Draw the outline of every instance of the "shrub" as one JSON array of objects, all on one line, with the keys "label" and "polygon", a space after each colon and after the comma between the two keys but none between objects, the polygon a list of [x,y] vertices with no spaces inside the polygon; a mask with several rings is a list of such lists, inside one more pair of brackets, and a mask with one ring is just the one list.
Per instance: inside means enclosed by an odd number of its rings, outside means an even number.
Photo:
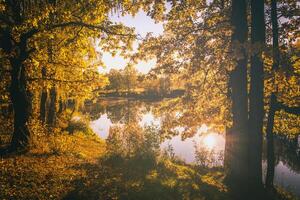
[{"label": "shrub", "polygon": [[89,124],[89,120],[87,119],[81,118],[83,117],[77,117],[79,118],[74,118],[69,122],[67,127],[66,130],[67,131],[71,134],[74,134],[79,132],[85,135],[87,135],[94,136],[95,134],[91,128],[90,128]]},{"label": "shrub", "polygon": [[111,127],[109,135],[106,141],[107,143],[107,150],[109,154],[114,155],[118,155],[122,157],[133,158],[145,159],[150,160],[155,160],[155,159],[159,152],[160,141],[158,128],[154,126],[147,126],[142,129],[139,125],[133,124],[127,124],[129,125]]}]

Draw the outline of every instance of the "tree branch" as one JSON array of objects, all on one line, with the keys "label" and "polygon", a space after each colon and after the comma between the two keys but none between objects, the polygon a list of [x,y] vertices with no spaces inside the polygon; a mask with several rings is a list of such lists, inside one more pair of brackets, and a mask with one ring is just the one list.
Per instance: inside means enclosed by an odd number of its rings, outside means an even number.
[{"label": "tree branch", "polygon": [[85,80],[66,80],[51,78],[28,78],[28,81],[52,81],[64,83],[88,83],[96,80],[94,79],[96,78]]},{"label": "tree branch", "polygon": [[136,37],[139,35],[132,34],[128,34],[118,33],[112,30],[110,30],[110,28],[112,29],[117,28],[117,24],[116,26],[111,25],[106,27],[107,26],[89,24],[79,21],[70,21],[72,22],[67,22],[59,24],[55,24],[48,27],[44,29],[41,29],[33,28],[26,32],[22,34],[21,39],[26,40],[27,40],[36,34],[45,30],[48,31],[53,30],[59,28],[72,27],[76,27],[87,28],[93,30],[100,30],[106,33],[106,34],[130,37]]},{"label": "tree branch", "polygon": [[292,107],[282,104],[284,103],[278,102],[277,101],[277,105],[279,110],[283,110],[288,113],[290,114],[299,115],[300,115],[300,107],[295,107],[297,106]]},{"label": "tree branch", "polygon": [[114,35],[125,36],[132,36],[136,37],[136,35],[130,34],[124,34],[115,32],[111,30],[108,29],[111,28],[115,28],[118,26],[109,26],[109,28],[101,25],[97,25],[89,24],[79,21],[70,21],[72,22],[67,22],[59,24],[56,24],[48,27],[47,30],[52,30],[57,28],[72,27],[84,27],[93,30],[100,30],[108,34]]}]

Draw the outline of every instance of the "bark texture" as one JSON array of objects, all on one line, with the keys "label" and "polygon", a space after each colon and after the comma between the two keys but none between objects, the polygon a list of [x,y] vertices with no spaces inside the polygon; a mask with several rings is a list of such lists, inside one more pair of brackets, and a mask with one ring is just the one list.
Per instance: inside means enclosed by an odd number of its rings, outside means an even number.
[{"label": "bark texture", "polygon": [[249,149],[249,182],[250,186],[258,189],[258,190],[263,188],[262,181],[262,136],[264,112],[264,66],[262,58],[262,54],[265,43],[265,26],[264,5],[264,1],[251,0],[251,39],[252,49],[250,73],[250,82],[249,105],[249,135],[248,139],[249,143],[248,147]]},{"label": "bark texture", "polygon": [[[275,166],[274,144],[273,134],[274,120],[277,108],[277,97],[275,93],[272,93],[270,98],[269,105],[269,111],[268,116],[266,134],[267,132],[267,171],[265,184],[267,189],[273,189],[273,185]],[[273,63],[272,70],[275,71],[279,69],[280,56],[279,45],[279,34],[278,30],[277,9],[277,0],[271,0],[271,16],[272,28],[273,56]]]},{"label": "bark texture", "polygon": [[248,112],[247,89],[247,57],[244,45],[247,40],[248,28],[247,23],[246,0],[232,0],[232,12],[231,21],[233,29],[232,36],[232,46],[233,52],[237,52],[240,56],[236,58],[235,68],[230,75],[230,82],[229,84],[231,92],[232,104],[233,124],[232,128],[228,129],[226,137],[226,162],[227,167],[226,171],[227,175],[227,180],[235,185],[246,186],[245,182],[247,173],[246,150],[245,146],[247,129]]}]

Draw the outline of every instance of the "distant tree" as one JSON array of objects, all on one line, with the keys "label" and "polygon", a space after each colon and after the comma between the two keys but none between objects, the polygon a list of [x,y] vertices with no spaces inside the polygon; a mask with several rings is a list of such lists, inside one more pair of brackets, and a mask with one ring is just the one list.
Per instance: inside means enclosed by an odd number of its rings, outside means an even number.
[{"label": "distant tree", "polygon": [[111,89],[117,91],[115,92],[119,92],[120,89],[122,89],[124,82],[122,75],[120,71],[121,70],[111,69],[107,76],[108,76],[109,82],[109,86],[108,84],[107,89]]},{"label": "distant tree", "polygon": [[128,66],[127,65],[123,71],[124,85],[127,90],[127,92],[129,92],[135,89],[137,85],[138,72],[137,71],[133,66],[129,65]]},{"label": "distant tree", "polygon": [[162,77],[160,78],[159,79],[159,92],[162,96],[165,95],[169,94],[171,89],[171,81],[169,77]]},{"label": "distant tree", "polygon": [[153,94],[157,95],[159,92],[159,83],[157,78],[145,78],[142,83],[142,87],[143,87],[145,92],[148,94]]}]

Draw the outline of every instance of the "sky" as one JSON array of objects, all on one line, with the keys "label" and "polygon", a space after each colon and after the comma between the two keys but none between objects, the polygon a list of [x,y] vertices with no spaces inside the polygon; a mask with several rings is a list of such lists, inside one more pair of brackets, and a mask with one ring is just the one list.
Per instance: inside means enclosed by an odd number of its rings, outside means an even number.
[{"label": "sky", "polygon": [[[134,17],[130,15],[121,16],[115,15],[110,18],[114,22],[120,22],[129,27],[134,27],[137,34],[142,35],[140,36],[145,37],[148,32],[152,32],[154,36],[157,36],[163,33],[163,27],[162,23],[155,23],[153,19],[146,15],[147,14],[143,11],[139,11]],[[125,59],[119,55],[118,54],[113,57],[110,53],[103,53],[103,60],[106,66],[104,70],[101,66],[99,70],[99,71],[103,73],[106,73],[110,71],[110,69],[123,69],[127,64],[129,59]],[[138,71],[142,73],[147,73],[149,70],[155,66],[155,60],[151,60],[146,62],[144,61],[139,62],[136,66],[135,66]],[[138,45],[137,41],[134,45],[134,47]]]}]

